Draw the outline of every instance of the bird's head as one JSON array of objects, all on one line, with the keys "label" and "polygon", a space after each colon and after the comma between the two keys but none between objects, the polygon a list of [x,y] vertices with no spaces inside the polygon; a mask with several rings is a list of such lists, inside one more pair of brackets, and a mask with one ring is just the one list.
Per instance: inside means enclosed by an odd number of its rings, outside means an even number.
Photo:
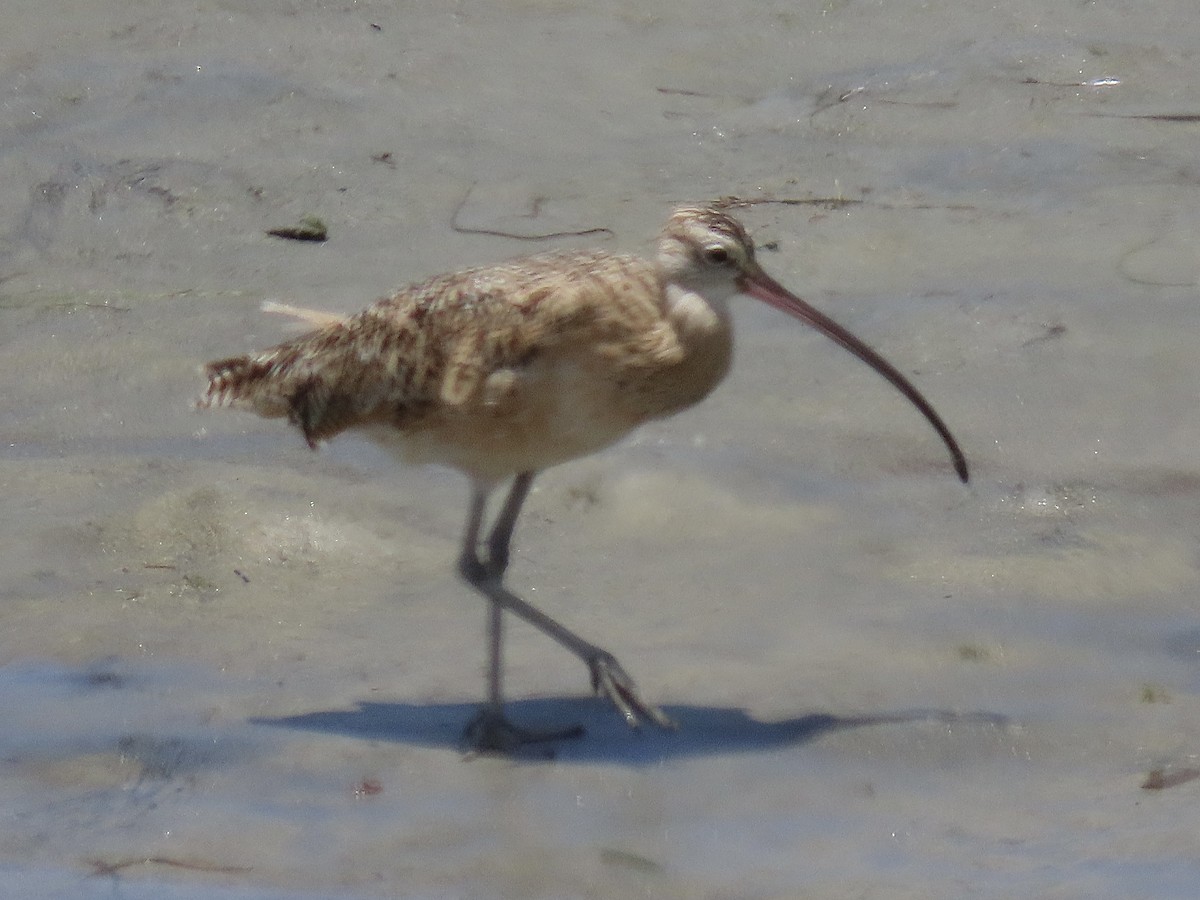
[{"label": "bird's head", "polygon": [[761,272],[756,261],[753,242],[740,222],[714,206],[685,206],[675,210],[659,237],[657,248],[657,264],[665,281],[698,292],[711,299],[722,299],[745,290],[741,284],[745,279]]},{"label": "bird's head", "polygon": [[702,295],[711,302],[722,303],[734,294],[741,293],[754,297],[817,329],[866,363],[905,395],[929,421],[947,446],[959,478],[965,483],[968,479],[968,469],[964,454],[940,417],[920,392],[891,364],[857,337],[823,313],[790,292],[763,271],[756,261],[753,242],[742,224],[716,205],[681,207],[675,210],[658,239],[657,264],[665,281]]}]

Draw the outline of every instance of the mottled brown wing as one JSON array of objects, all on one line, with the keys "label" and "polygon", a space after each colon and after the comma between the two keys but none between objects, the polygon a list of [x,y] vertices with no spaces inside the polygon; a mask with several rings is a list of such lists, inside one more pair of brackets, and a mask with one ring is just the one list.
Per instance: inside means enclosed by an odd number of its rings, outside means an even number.
[{"label": "mottled brown wing", "polygon": [[270,418],[285,416],[300,429],[311,446],[351,427],[385,422],[402,430],[417,425],[425,416],[471,415],[478,407],[496,403],[493,389],[502,374],[517,373],[544,354],[570,353],[581,366],[607,370],[608,377],[619,378],[622,361],[669,354],[676,349],[661,321],[660,289],[651,266],[637,258],[607,254],[551,254],[437,277],[384,298],[358,314],[263,351],[210,363],[205,369],[211,382],[201,404],[244,407]]}]

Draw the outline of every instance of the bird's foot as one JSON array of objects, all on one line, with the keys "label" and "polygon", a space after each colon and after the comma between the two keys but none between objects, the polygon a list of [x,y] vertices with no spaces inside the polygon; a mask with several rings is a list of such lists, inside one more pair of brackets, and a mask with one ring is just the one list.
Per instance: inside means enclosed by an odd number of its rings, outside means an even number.
[{"label": "bird's foot", "polygon": [[623,716],[630,728],[638,728],[643,718],[664,729],[673,730],[677,728],[676,723],[658,708],[650,704],[642,698],[635,683],[610,653],[601,650],[587,660],[595,693],[607,698]]},{"label": "bird's foot", "polygon": [[511,754],[528,745],[581,738],[586,730],[580,725],[550,730],[536,730],[519,727],[508,720],[500,709],[487,705],[468,723],[463,735],[464,744],[474,753],[485,754]]}]

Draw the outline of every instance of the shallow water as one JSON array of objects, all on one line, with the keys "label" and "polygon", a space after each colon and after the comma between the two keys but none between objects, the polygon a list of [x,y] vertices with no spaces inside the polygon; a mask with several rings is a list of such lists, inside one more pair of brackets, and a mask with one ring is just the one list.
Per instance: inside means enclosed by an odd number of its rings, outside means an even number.
[{"label": "shallow water", "polygon": [[[6,375],[0,429],[0,894],[27,897],[1191,897],[1200,871],[1199,785],[1200,631],[1196,601],[1200,422],[1193,343],[1200,324],[1194,54],[1200,34],[1191,6],[960,2],[728,4],[513,2],[493,6],[205,2],[187,5],[16,1],[0,38],[0,344]],[[587,692],[583,667],[525,626],[512,626],[506,651],[513,718],[532,724],[584,722],[588,737],[521,760],[463,759],[457,738],[481,692],[483,611],[451,574],[467,489],[453,472],[396,469],[367,445],[345,439],[314,455],[282,423],[191,410],[203,361],[280,339],[289,324],[258,312],[264,298],[349,312],[393,287],[439,271],[563,244],[643,249],[675,201],[741,196],[768,270],[870,341],[918,383],[956,432],[973,466],[971,486],[959,486],[936,436],[883,382],[830,343],[748,300],[739,309],[736,371],[706,404],[540,479],[518,534],[512,585],[617,656],[682,726],[676,734],[632,733]],[[264,235],[313,213],[330,225],[329,243],[303,246]],[[1160,769],[1169,788],[1141,788]],[[538,234],[611,231],[542,241]]]}]

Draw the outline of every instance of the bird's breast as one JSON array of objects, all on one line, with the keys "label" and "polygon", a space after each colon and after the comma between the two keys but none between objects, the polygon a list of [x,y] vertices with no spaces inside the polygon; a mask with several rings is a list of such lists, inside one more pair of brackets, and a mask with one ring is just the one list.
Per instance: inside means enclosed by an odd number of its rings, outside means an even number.
[{"label": "bird's breast", "polygon": [[457,403],[441,403],[401,429],[384,422],[364,428],[369,436],[413,463],[441,463],[484,479],[499,480],[519,472],[538,471],[597,451],[613,444],[645,421],[670,415],[698,402],[720,382],[729,364],[729,342],[715,339],[706,346],[680,347],[676,336],[664,327],[662,335],[649,335],[641,353],[631,354],[610,346],[597,345],[592,352],[544,352],[519,365],[500,367],[489,373],[471,394]]}]

